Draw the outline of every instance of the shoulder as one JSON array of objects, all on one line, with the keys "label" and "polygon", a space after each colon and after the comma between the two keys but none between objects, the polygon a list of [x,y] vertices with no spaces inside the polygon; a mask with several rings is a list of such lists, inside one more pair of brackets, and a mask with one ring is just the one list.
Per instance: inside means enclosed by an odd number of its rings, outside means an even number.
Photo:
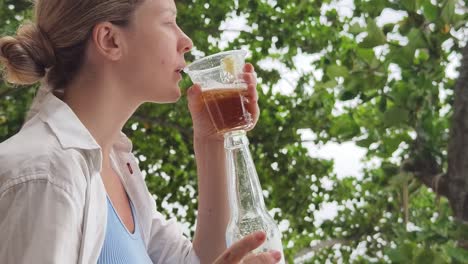
[{"label": "shoulder", "polygon": [[18,184],[29,182],[47,181],[69,192],[73,192],[73,189],[86,187],[86,179],[85,175],[89,172],[85,155],[82,151],[75,149],[63,149],[55,136],[50,130],[46,123],[37,121],[26,127],[10,138],[0,144],[0,177],[0,194],[7,189]]}]

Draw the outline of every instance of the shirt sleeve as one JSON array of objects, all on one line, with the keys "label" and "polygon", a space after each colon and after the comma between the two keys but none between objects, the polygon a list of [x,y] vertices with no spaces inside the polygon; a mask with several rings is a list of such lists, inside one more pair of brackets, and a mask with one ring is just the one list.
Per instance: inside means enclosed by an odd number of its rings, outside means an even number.
[{"label": "shirt sleeve", "polygon": [[159,212],[155,211],[153,215],[151,230],[151,234],[148,246],[148,252],[151,259],[155,264],[169,263],[178,264],[185,263],[196,264],[200,263],[198,258],[193,248],[190,240],[185,237],[179,228],[177,222],[173,219],[167,221]]},{"label": "shirt sleeve", "polygon": [[0,194],[0,263],[76,263],[77,261],[80,244],[82,216],[78,213],[79,209],[69,193],[59,186],[52,183],[46,179],[36,179],[14,185]]}]

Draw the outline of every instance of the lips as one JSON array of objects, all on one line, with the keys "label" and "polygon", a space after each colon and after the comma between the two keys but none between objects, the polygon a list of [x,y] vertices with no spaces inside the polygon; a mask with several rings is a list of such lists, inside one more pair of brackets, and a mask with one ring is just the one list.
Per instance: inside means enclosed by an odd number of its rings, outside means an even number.
[{"label": "lips", "polygon": [[182,73],[183,71],[186,66],[185,64],[181,64],[181,65],[177,67],[175,71],[179,73]]}]

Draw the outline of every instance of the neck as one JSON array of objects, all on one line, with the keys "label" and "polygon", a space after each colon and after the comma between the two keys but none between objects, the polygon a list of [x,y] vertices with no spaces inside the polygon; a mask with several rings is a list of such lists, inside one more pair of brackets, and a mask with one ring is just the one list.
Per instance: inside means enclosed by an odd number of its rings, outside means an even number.
[{"label": "neck", "polygon": [[65,90],[63,101],[67,103],[91,134],[102,149],[104,161],[108,158],[113,144],[117,139],[123,127],[127,121],[136,110],[141,103],[133,99],[124,93],[125,89],[120,81],[100,73],[98,78],[97,74],[91,76],[81,75],[68,86]]}]

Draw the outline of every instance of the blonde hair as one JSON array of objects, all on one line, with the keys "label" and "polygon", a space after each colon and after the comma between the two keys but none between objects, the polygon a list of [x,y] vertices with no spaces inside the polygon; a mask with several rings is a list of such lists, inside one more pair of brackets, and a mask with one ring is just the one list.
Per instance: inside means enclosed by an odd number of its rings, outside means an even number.
[{"label": "blonde hair", "polygon": [[6,36],[0,39],[0,62],[4,67],[4,79],[11,83],[18,84],[32,84],[42,80],[50,87],[57,89],[65,87],[74,77],[82,66],[86,46],[95,25],[101,22],[108,21],[123,27],[128,24],[136,7],[142,0],[36,0],[34,8],[34,21],[24,23],[17,31],[16,36]]}]

